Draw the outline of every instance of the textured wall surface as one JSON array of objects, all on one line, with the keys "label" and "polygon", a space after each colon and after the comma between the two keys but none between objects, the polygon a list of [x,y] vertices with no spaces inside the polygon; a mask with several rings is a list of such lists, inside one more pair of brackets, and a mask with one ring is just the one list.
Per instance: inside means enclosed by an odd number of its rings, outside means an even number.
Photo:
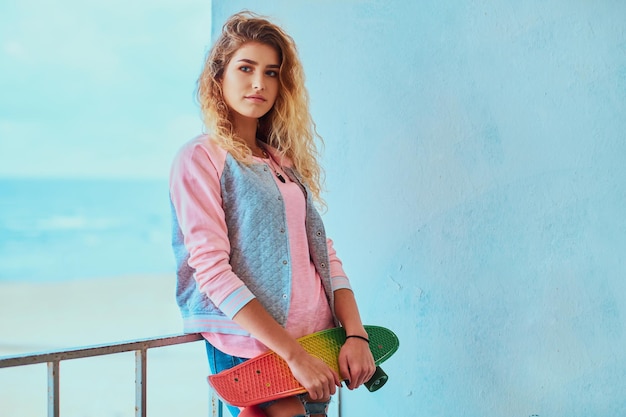
[{"label": "textured wall surface", "polygon": [[265,1],[217,0],[213,2],[214,31],[233,12],[247,8],[273,17],[294,36],[305,64],[314,117],[325,140],[324,163],[327,174],[327,225],[354,285],[366,323],[386,325],[399,333],[402,349],[385,366],[391,381],[375,395],[364,391],[344,392],[341,405],[343,416],[605,416],[626,414],[626,215],[626,3],[619,1],[385,1]]}]

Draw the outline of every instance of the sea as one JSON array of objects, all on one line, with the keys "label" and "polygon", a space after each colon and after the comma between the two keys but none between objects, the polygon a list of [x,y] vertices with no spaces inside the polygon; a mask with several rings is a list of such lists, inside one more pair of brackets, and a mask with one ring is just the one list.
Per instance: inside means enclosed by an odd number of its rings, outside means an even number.
[{"label": "sea", "polygon": [[123,179],[12,179],[0,179],[0,281],[42,282],[110,277],[128,275],[174,273],[175,264],[170,245],[170,210],[167,180]]}]

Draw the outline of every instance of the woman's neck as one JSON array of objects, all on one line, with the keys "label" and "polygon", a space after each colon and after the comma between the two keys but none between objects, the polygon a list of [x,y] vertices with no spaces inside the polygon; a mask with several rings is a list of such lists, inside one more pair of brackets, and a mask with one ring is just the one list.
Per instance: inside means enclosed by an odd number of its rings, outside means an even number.
[{"label": "woman's neck", "polygon": [[257,140],[257,121],[255,120],[245,119],[247,120],[240,120],[236,121],[234,131],[236,138],[246,144],[250,148],[252,155],[263,158],[267,158],[264,148],[260,146]]},{"label": "woman's neck", "polygon": [[258,121],[256,119],[242,118],[238,118],[234,122],[234,132],[237,138],[243,141],[249,148],[254,149],[257,147],[256,142],[256,138]]}]

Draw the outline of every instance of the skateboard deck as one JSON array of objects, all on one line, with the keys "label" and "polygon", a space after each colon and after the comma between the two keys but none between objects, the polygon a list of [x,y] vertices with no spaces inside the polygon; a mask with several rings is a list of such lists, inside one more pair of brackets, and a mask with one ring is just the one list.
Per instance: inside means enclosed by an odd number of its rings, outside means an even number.
[{"label": "skateboard deck", "polygon": [[[208,381],[219,397],[229,404],[240,407],[244,407],[299,394],[307,392],[293,376],[286,362],[275,353],[270,351],[229,369],[208,377]],[[302,337],[298,341],[308,353],[321,359],[332,369],[339,374],[338,357],[341,348],[345,341],[345,329],[338,327]],[[378,326],[365,325],[370,342],[369,346],[377,366],[377,370],[373,378],[365,384],[370,391],[376,391],[386,382],[387,376],[378,365],[388,359],[399,348],[399,341],[397,337],[391,330]]]}]

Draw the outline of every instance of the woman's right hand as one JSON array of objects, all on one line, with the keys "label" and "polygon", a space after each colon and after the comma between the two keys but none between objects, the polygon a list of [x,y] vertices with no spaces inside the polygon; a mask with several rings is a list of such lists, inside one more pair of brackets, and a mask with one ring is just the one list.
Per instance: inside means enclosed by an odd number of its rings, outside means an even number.
[{"label": "woman's right hand", "polygon": [[336,388],[341,386],[341,382],[337,373],[333,370],[320,359],[307,353],[303,350],[293,358],[287,361],[291,371],[294,376],[307,391],[311,400],[318,401],[323,401],[328,399],[336,393]]}]

